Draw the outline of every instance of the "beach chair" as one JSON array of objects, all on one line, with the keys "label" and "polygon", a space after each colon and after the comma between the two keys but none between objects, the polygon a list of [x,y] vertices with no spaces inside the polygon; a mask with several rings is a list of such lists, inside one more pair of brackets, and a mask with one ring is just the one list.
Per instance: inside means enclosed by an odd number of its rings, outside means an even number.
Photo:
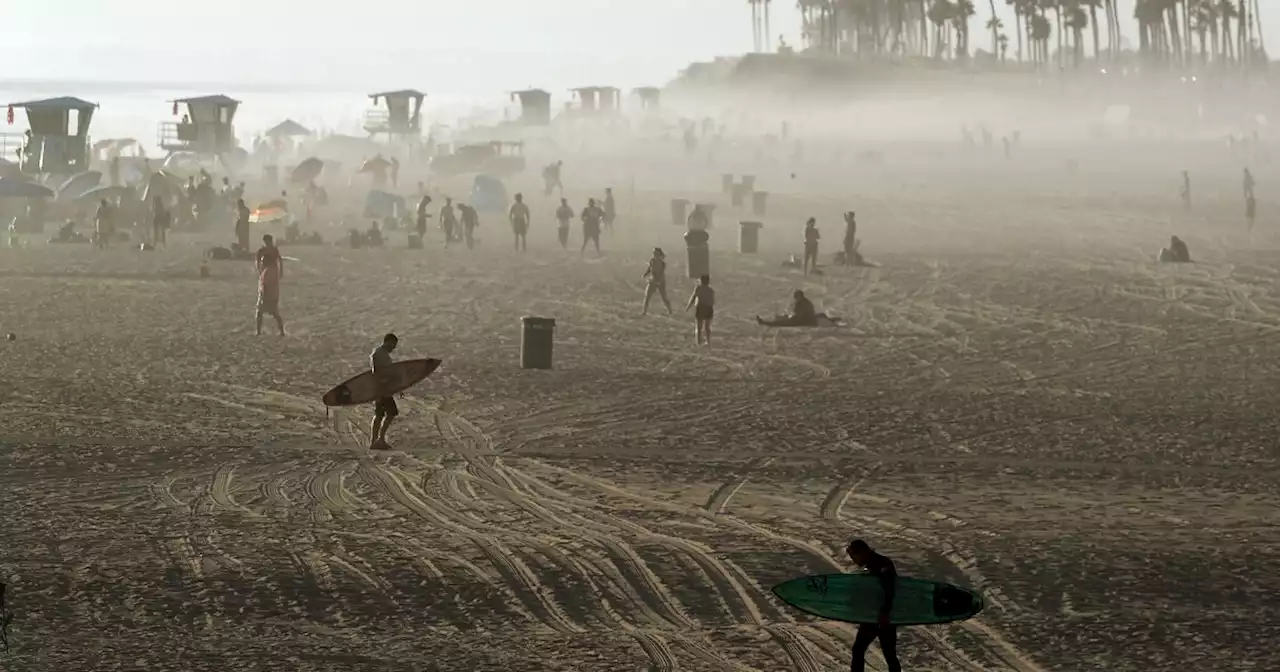
[{"label": "beach chair", "polygon": [[12,614],[8,611],[5,600],[6,584],[0,582],[0,652],[9,652],[8,626],[13,618]]}]

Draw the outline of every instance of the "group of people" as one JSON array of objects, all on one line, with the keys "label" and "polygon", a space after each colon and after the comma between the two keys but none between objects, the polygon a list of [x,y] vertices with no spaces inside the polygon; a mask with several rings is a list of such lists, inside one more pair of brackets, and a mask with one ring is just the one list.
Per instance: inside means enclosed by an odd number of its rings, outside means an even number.
[{"label": "group of people", "polygon": [[[593,245],[597,254],[600,254],[600,240],[602,229],[613,232],[616,215],[616,204],[611,188],[606,188],[604,200],[598,204],[595,198],[590,198],[581,213],[576,213],[566,198],[561,197],[559,206],[555,212],[558,239],[563,249],[568,249],[570,227],[575,216],[579,217],[582,223],[583,241],[579,252],[584,254],[589,244]],[[522,252],[527,250],[527,236],[532,220],[532,215],[528,205],[524,202],[523,194],[517,193],[513,204],[508,213],[508,219],[514,235],[514,246],[516,251]]]},{"label": "group of people", "polygon": [[[477,211],[470,205],[462,203],[455,204],[451,197],[447,197],[439,212],[439,226],[444,235],[446,248],[455,243],[465,243],[468,249],[474,249],[475,241],[475,231],[479,226],[479,217]],[[431,216],[428,209],[433,201],[429,195],[424,194],[420,199],[416,211],[415,231],[420,241],[425,239],[428,228],[428,220]]]}]

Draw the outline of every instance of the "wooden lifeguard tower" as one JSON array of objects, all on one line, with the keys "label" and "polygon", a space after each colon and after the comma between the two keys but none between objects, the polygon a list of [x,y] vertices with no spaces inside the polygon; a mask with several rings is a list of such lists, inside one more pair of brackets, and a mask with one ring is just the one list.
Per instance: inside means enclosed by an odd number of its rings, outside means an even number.
[{"label": "wooden lifeguard tower", "polygon": [[158,131],[158,145],[164,150],[170,152],[192,152],[205,155],[216,155],[228,152],[237,147],[234,129],[234,117],[241,102],[224,95],[219,94],[172,100],[172,115],[180,114],[181,105],[187,109],[179,122],[161,122]]},{"label": "wooden lifeguard tower", "polygon": [[528,89],[512,92],[513,99],[518,98],[521,105],[521,115],[520,120],[522,124],[532,126],[544,126],[550,124],[551,112],[551,93],[541,89]]},{"label": "wooden lifeguard tower", "polygon": [[591,87],[581,87],[571,90],[580,100],[580,111],[587,114],[604,113],[611,113],[617,111],[620,107],[620,91],[614,87],[589,86]]},{"label": "wooden lifeguard tower", "polygon": [[[419,137],[421,133],[421,110],[426,94],[416,90],[407,89],[370,94],[374,108],[366,112],[363,129],[372,136],[385,133],[389,141],[405,140]],[[385,101],[386,109],[378,109],[379,100]]]},{"label": "wooden lifeguard tower", "polygon": [[632,91],[638,97],[641,110],[654,111],[660,109],[661,88],[649,86],[651,87],[638,87]]},{"label": "wooden lifeguard tower", "polygon": [[88,170],[90,156],[88,132],[94,112],[99,105],[74,97],[59,97],[8,104],[7,124],[15,123],[15,109],[25,109],[28,121],[28,131],[21,134],[5,134],[0,142],[5,159],[15,159],[21,172],[29,174],[70,174]]}]

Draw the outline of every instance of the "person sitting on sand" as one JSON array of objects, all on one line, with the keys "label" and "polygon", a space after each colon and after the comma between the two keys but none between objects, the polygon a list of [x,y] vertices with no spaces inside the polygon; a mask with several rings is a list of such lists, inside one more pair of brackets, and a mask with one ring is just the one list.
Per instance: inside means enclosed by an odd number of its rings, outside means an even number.
[{"label": "person sitting on sand", "polygon": [[647,279],[647,283],[645,293],[642,310],[642,315],[646,315],[651,300],[655,293],[659,295],[665,306],[669,315],[673,312],[667,295],[665,285],[665,275],[666,267],[665,254],[661,248],[654,248],[652,257],[642,277]]},{"label": "person sitting on sand", "polygon": [[376,220],[371,222],[369,230],[365,233],[364,240],[365,247],[383,247],[383,238],[381,230]]},{"label": "person sitting on sand", "polygon": [[1176,236],[1172,236],[1169,247],[1161,249],[1158,256],[1158,261],[1162,262],[1179,263],[1190,263],[1191,259],[1187,245],[1181,239]]},{"label": "person sitting on sand", "polygon": [[258,296],[256,315],[256,334],[261,335],[264,314],[269,314],[276,320],[280,336],[285,336],[284,324],[279,308],[280,285],[283,275],[283,259],[278,248],[274,244],[273,235],[263,235],[263,246],[257,251],[255,265],[259,275]]},{"label": "person sitting on sand", "polygon": [[563,249],[567,249],[567,243],[569,238],[570,224],[575,214],[573,208],[568,204],[567,199],[561,198],[560,205],[556,211],[556,217],[558,224],[557,232],[559,241]]},{"label": "person sitting on sand", "polygon": [[510,207],[509,218],[515,238],[514,244],[516,252],[527,251],[527,235],[531,218],[530,208],[523,201],[523,195],[518,192],[515,196],[515,203]]},{"label": "person sitting on sand", "polygon": [[758,325],[770,327],[806,327],[817,326],[817,315],[813,303],[807,299],[802,290],[795,290],[793,294],[793,302],[789,314],[778,316],[770,320],[766,320],[758,316],[756,317]]},{"label": "person sitting on sand", "polygon": [[711,325],[714,315],[715,291],[710,287],[710,275],[702,275],[699,279],[699,283],[694,289],[685,308],[686,313],[691,306],[695,308],[696,341],[698,346],[704,344],[704,335],[706,345],[710,347]]},{"label": "person sitting on sand", "polygon": [[[374,413],[370,433],[370,450],[391,450],[386,440],[386,434],[394,418],[398,416],[398,409],[393,395],[389,394],[379,397],[375,403]],[[398,346],[398,337],[391,332],[384,336],[382,343],[373,350],[370,356],[371,368],[380,389],[385,389],[394,383],[390,375],[394,363],[390,355]]]}]

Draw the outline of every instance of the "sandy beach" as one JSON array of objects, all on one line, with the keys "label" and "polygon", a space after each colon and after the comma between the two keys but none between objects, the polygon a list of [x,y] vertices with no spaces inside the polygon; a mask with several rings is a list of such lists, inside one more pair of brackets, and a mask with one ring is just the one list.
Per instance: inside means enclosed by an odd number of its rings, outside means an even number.
[{"label": "sandy beach", "polygon": [[[858,536],[896,560],[900,573],[971,586],[986,595],[988,610],[967,623],[903,629],[899,645],[906,670],[1264,670],[1280,664],[1269,637],[1279,633],[1276,450],[1280,315],[1273,231],[1245,234],[1233,167],[1206,178],[1193,215],[1176,203],[1177,170],[1124,179],[1117,157],[1084,162],[1070,179],[1054,154],[1012,166],[998,159],[940,181],[902,167],[847,178],[774,167],[760,182],[774,192],[759,255],[737,253],[735,214],[710,167],[677,177],[652,166],[632,186],[615,183],[622,215],[602,257],[560,249],[535,170],[518,182],[536,212],[527,255],[514,254],[505,224],[486,217],[477,250],[406,249],[400,233],[385,251],[291,246],[282,297],[289,336],[253,335],[254,275],[249,263],[214,262],[209,279],[197,273],[207,239],[179,233],[162,252],[49,245],[0,250],[0,329],[17,337],[0,343],[0,578],[10,585],[12,653],[0,655],[0,670],[630,670],[845,671],[854,627],[810,618],[776,601],[768,588],[798,575],[850,570],[841,548]],[[679,312],[688,296],[681,228],[667,221],[671,196],[718,202],[711,267],[719,299],[712,348],[694,346],[692,314],[639,316],[644,264],[653,245],[668,251],[671,300]],[[388,453],[366,451],[370,408],[325,413],[322,392],[367,366],[368,353],[388,330],[401,337],[397,358],[442,357],[442,370],[405,394]],[[780,262],[799,250],[804,217],[819,217],[825,265],[838,247],[845,209],[857,209],[864,254],[880,268],[833,268],[808,279]],[[849,322],[845,329],[765,330],[753,318],[781,311],[796,287]],[[555,369],[529,372],[518,367],[521,315],[556,318]],[[1196,265],[1156,265],[1153,255],[1175,232],[1190,244]],[[615,177],[584,169],[566,179],[576,206]],[[884,669],[875,645],[869,667]]]}]

